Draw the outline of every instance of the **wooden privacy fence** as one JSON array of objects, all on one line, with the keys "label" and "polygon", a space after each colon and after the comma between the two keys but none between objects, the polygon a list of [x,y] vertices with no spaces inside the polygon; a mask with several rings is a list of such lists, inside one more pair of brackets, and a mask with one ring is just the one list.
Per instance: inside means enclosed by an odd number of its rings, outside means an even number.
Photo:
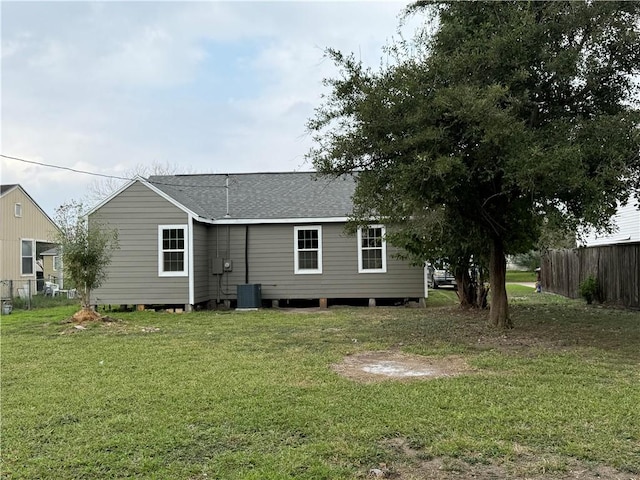
[{"label": "wooden privacy fence", "polygon": [[592,247],[585,247],[569,250],[553,250],[544,255],[541,269],[542,289],[548,291],[572,298],[579,298],[579,284],[591,275],[597,278],[599,287],[598,300],[610,304],[622,305],[629,308],[640,309],[640,243],[611,245]]}]

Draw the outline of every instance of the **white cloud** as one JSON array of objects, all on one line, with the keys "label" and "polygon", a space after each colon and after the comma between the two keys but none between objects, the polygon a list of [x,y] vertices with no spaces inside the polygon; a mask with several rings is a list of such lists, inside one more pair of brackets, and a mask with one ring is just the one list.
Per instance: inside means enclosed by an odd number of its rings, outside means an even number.
[{"label": "white cloud", "polygon": [[[136,164],[158,162],[181,166],[187,171],[213,172],[311,169],[303,161],[311,141],[305,134],[305,123],[320,102],[323,78],[336,74],[334,66],[322,56],[326,46],[354,53],[369,65],[376,66],[383,55],[381,47],[396,34],[397,16],[404,6],[399,2],[55,2],[30,3],[4,2],[2,16],[2,153],[90,171],[116,175]],[[2,183],[19,183],[50,211],[65,200],[82,197],[93,177],[1,160]]]}]

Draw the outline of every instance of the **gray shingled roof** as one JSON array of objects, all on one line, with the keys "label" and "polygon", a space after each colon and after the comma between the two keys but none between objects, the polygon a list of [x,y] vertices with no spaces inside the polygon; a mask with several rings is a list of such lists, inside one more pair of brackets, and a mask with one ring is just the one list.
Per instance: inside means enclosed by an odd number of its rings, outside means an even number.
[{"label": "gray shingled roof", "polygon": [[[351,176],[344,176],[337,178],[320,176],[312,172],[294,172],[290,173],[263,173],[229,174],[229,213],[231,219],[269,219],[346,217],[353,211],[352,197],[355,187],[355,179]],[[202,217],[212,219],[224,219],[227,209],[225,183],[227,178],[227,174],[199,174],[192,175],[150,176],[148,181],[181,204]]]}]

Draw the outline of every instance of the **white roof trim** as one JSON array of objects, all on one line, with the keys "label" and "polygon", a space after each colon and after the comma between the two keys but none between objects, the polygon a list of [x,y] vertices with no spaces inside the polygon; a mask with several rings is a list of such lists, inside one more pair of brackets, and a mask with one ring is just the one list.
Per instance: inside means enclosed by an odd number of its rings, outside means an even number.
[{"label": "white roof trim", "polygon": [[150,183],[140,176],[136,176],[135,178],[121,187],[106,198],[96,206],[87,212],[86,217],[94,213],[114,198],[129,188],[137,182],[139,182],[187,214],[198,219],[199,221],[207,222],[206,218],[201,220],[201,217],[167,194]]},{"label": "white roof trim", "polygon": [[107,203],[134,184],[139,179],[135,179],[131,180],[113,192],[95,206],[88,211],[85,215],[85,219],[86,218],[101,208]]},{"label": "white roof trim", "polygon": [[124,185],[110,195],[97,205],[87,212],[87,217],[97,211],[114,198],[119,195],[138,181],[166,200],[190,216],[197,222],[218,225],[244,225],[267,224],[331,223],[344,223],[348,221],[350,217],[323,217],[259,218],[246,219],[236,218],[227,218],[211,219],[202,217],[191,210],[140,176],[137,177]]},{"label": "white roof trim", "polygon": [[240,219],[222,218],[207,222],[217,225],[243,225],[266,224],[290,224],[323,223],[344,223],[348,221],[350,217],[306,217],[302,218],[279,218],[257,219]]},{"label": "white roof trim", "polygon": [[19,187],[21,188],[20,184],[13,184],[12,188],[10,188],[4,191],[4,193],[0,194],[0,197],[2,197],[8,194],[14,190]]}]

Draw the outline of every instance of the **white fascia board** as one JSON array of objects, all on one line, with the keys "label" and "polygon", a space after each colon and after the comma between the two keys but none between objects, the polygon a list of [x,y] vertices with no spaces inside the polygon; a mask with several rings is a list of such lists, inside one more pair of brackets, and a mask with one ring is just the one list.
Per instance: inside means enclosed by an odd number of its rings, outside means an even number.
[{"label": "white fascia board", "polygon": [[101,208],[106,204],[131,186],[139,180],[136,178],[126,183],[118,189],[113,192],[99,203],[88,211],[83,217],[87,218]]},{"label": "white fascia board", "polygon": [[144,185],[176,207],[184,212],[191,217],[196,218],[200,218],[198,215],[170,196],[147,181],[142,177],[138,176],[114,192],[93,208],[85,216],[87,217],[94,213],[114,198],[123,192],[137,182],[139,182]]},{"label": "white fascia board", "polygon": [[188,240],[189,245],[188,262],[188,288],[189,304],[193,306],[195,303],[195,289],[194,266],[194,218],[190,214],[188,222],[189,235]]},{"label": "white fascia board", "polygon": [[267,224],[292,224],[321,223],[344,223],[348,221],[350,217],[321,217],[323,218],[314,217],[312,218],[280,218],[258,219],[239,219],[221,218],[208,222],[217,225],[244,225]]},{"label": "white fascia board", "polygon": [[200,218],[197,214],[176,200],[141,177],[137,179],[139,181],[156,193],[163,198],[172,204],[186,213],[191,218]]},{"label": "white fascia board", "polygon": [[[11,187],[13,188],[8,189],[3,193],[0,196],[0,198],[3,197],[8,194],[14,190],[19,187],[21,188],[20,184],[15,184]],[[24,190],[23,188],[22,190]]]}]

